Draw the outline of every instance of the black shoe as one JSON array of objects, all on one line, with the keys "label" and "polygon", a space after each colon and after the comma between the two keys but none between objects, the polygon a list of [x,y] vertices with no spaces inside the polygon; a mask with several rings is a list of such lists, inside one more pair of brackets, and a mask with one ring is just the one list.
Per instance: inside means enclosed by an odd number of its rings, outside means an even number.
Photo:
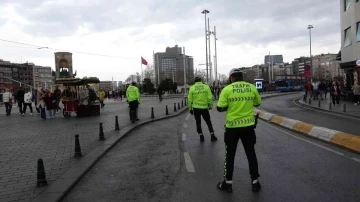
[{"label": "black shoe", "polygon": [[217,141],[218,140],[216,136],[215,135],[211,135],[211,141]]},{"label": "black shoe", "polygon": [[204,136],[202,135],[200,135],[200,142],[204,142]]},{"label": "black shoe", "polygon": [[232,193],[233,189],[232,191],[232,184],[228,184],[224,181],[221,181],[223,182],[219,182],[217,185],[217,188],[221,190],[226,191],[230,193]]},{"label": "black shoe", "polygon": [[137,118],[136,117],[136,121],[139,121],[141,119]]},{"label": "black shoe", "polygon": [[261,186],[258,180],[256,183],[252,183],[252,191],[255,192],[259,192],[261,188]]}]

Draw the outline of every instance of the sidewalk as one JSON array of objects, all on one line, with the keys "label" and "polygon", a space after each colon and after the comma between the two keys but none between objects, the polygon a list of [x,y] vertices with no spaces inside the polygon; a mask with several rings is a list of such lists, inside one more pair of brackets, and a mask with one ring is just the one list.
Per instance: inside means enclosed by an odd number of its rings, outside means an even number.
[{"label": "sidewalk", "polygon": [[[341,114],[344,114],[357,117],[360,117],[360,105],[354,105],[354,103],[350,101],[348,101],[340,100],[339,105],[337,104],[333,105],[332,102],[331,98],[327,97],[328,98],[324,98],[324,100],[320,100],[320,107],[319,104],[319,100],[315,100],[311,99],[311,104],[309,104],[309,97],[304,103],[303,99],[300,99],[299,102],[301,105],[325,111],[333,112]],[[345,111],[344,108],[344,104],[345,106]]]}]

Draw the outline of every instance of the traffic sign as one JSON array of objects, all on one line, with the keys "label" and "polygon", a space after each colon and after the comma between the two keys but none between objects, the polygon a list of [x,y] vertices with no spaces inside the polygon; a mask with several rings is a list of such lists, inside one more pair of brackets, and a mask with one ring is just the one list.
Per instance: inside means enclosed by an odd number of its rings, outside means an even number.
[{"label": "traffic sign", "polygon": [[262,89],[262,82],[260,81],[258,81],[254,84],[256,84],[256,88],[258,89]]}]

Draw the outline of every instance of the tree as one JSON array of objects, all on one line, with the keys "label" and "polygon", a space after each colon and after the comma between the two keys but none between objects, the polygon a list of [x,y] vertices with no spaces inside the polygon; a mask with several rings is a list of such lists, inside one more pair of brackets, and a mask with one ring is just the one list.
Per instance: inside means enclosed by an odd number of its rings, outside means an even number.
[{"label": "tree", "polygon": [[256,72],[253,70],[246,70],[248,71],[244,72],[244,80],[250,83],[254,83],[254,80],[256,76]]},{"label": "tree", "polygon": [[170,78],[163,80],[160,82],[160,88],[164,91],[171,91],[176,92],[177,87],[178,85],[177,83],[172,81],[172,79],[168,79]]},{"label": "tree", "polygon": [[141,76],[137,71],[136,73],[136,81],[139,85],[141,82]]},{"label": "tree", "polygon": [[154,85],[149,78],[145,78],[143,82],[143,91],[147,93],[152,94],[155,92],[154,87]]},{"label": "tree", "polygon": [[144,77],[150,79],[153,83],[155,79],[155,70],[154,66],[147,65],[146,69],[144,71]]},{"label": "tree", "polygon": [[133,75],[129,75],[125,81],[125,82],[130,83],[134,81],[136,81],[136,75],[132,74]]},{"label": "tree", "polygon": [[220,84],[225,85],[227,85],[229,82],[229,77],[225,74],[220,74],[219,77]]},{"label": "tree", "polygon": [[201,81],[206,81],[206,71],[203,69],[200,70],[196,69],[194,74],[196,78],[197,77],[199,77],[203,80]]}]

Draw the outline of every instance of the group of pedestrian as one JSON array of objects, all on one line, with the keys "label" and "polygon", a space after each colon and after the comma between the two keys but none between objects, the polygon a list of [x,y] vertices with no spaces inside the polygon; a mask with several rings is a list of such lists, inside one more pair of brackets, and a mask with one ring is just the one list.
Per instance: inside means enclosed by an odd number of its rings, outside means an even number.
[{"label": "group of pedestrian", "polygon": [[[257,119],[254,115],[253,107],[261,105],[261,98],[256,88],[253,84],[244,81],[243,72],[239,69],[232,69],[229,75],[229,79],[231,83],[222,90],[219,96],[219,100],[217,106],[217,111],[222,112],[226,112],[225,131],[224,141],[226,146],[224,172],[224,180],[217,184],[217,188],[228,192],[232,192],[234,162],[238,141],[241,140],[248,160],[251,179],[252,191],[256,192],[261,190],[261,186],[259,181],[258,164],[255,149],[256,139],[255,130]],[[204,142],[204,136],[201,127],[201,116],[205,121],[209,129],[211,137],[211,141],[216,141],[217,139],[214,132],[209,111],[213,106],[213,95],[209,86],[201,82],[201,78],[197,77],[195,79],[195,84],[190,88],[188,96],[188,106],[190,114],[194,115],[196,123],[197,131],[200,137],[200,142]]]}]

